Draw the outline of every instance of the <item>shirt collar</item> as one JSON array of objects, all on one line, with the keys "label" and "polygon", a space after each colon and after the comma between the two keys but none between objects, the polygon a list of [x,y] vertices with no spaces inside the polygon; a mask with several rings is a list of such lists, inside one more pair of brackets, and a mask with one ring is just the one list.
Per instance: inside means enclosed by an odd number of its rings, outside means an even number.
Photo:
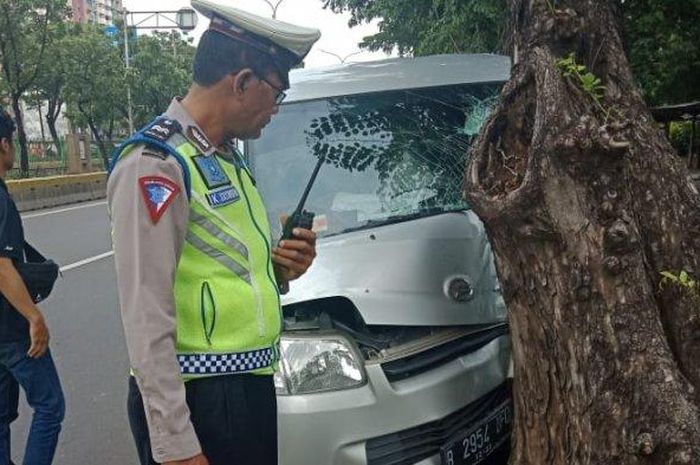
[{"label": "shirt collar", "polygon": [[5,190],[3,191],[8,192],[8,189],[5,180],[2,178],[0,178],[0,189]]},{"label": "shirt collar", "polygon": [[230,163],[240,166],[240,162],[234,154],[230,147],[227,145],[225,145],[222,150],[217,151],[217,155],[219,156]]},{"label": "shirt collar", "polygon": [[207,156],[211,155],[216,151],[216,147],[210,142],[205,133],[194,120],[181,103],[180,99],[176,97],[172,100],[170,105],[164,115],[179,122],[182,127],[182,135],[198,149],[202,153]]}]

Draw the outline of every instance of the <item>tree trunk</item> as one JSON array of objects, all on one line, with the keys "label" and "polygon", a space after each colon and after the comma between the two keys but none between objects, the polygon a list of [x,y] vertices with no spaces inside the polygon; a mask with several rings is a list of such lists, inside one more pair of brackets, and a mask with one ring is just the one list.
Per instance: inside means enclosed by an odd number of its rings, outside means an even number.
[{"label": "tree trunk", "polygon": [[[475,143],[466,176],[466,195],[488,230],[509,312],[514,349],[516,419],[512,465],[657,465],[700,464],[700,300],[696,290],[672,284],[660,286],[662,271],[697,273],[700,269],[700,198],[683,165],[652,118],[631,75],[621,42],[616,6],[605,0],[511,0],[513,45],[518,61],[498,107]],[[571,53],[607,86],[600,102],[573,76],[565,77],[556,62]]]},{"label": "tree trunk", "polygon": [[53,119],[50,114],[46,114],[46,120],[53,143],[56,148],[57,154],[60,157],[62,157],[62,148],[60,142],[60,138],[57,131],[56,124],[56,120]]},{"label": "tree trunk", "polygon": [[106,134],[106,137],[113,149],[114,146],[113,141],[114,125],[115,121],[114,117],[111,117],[110,120]]},{"label": "tree trunk", "polygon": [[62,158],[63,153],[62,148],[60,142],[60,138],[56,126],[57,122],[63,102],[60,99],[56,101],[49,101],[49,107],[46,116],[46,120],[52,139],[57,151],[57,155]]},{"label": "tree trunk", "polygon": [[45,131],[43,119],[42,108],[42,102],[40,101],[36,108],[37,108],[38,113],[39,117],[40,129],[42,144],[42,149],[44,148],[45,136]]},{"label": "tree trunk", "polygon": [[27,141],[22,112],[20,103],[21,95],[13,94],[11,97],[18,137],[20,148],[20,177],[28,177],[29,171]]},{"label": "tree trunk", "polygon": [[97,127],[90,120],[89,125],[92,133],[98,145],[98,147],[102,156],[103,164],[105,171],[109,171],[109,152],[106,147],[104,140],[99,131]]}]

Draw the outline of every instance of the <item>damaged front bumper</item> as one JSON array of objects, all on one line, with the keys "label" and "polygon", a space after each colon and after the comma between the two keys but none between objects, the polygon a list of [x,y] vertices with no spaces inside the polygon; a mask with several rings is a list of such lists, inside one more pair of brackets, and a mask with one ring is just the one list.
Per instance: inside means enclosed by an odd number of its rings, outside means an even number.
[{"label": "damaged front bumper", "polygon": [[[510,342],[507,335],[501,335],[476,349],[462,354],[436,366],[399,376],[390,373],[390,361],[378,359],[365,363],[366,383],[351,389],[310,394],[278,396],[280,465],[327,465],[440,464],[440,447],[449,440],[456,427],[461,428],[473,417],[475,411],[499,400],[504,391],[509,369],[510,355]],[[403,439],[407,437],[419,438],[417,442]]]}]

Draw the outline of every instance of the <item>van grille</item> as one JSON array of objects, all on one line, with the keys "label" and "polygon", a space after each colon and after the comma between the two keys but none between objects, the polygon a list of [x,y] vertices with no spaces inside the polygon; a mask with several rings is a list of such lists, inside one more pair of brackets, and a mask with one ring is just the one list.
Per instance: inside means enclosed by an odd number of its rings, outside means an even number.
[{"label": "van grille", "polygon": [[[511,396],[510,383],[506,382],[486,395],[470,404],[466,407],[442,419],[395,433],[371,439],[366,444],[367,465],[411,465],[424,459],[440,453],[440,448],[459,431],[466,429],[484,417],[492,410]],[[507,458],[507,451],[500,451],[499,455],[504,454]]]},{"label": "van grille", "polygon": [[508,324],[500,325],[476,334],[469,334],[441,345],[414,355],[381,364],[383,370],[388,380],[392,382],[411,377],[438,367],[461,356],[471,353],[483,347],[498,337],[508,334]]}]

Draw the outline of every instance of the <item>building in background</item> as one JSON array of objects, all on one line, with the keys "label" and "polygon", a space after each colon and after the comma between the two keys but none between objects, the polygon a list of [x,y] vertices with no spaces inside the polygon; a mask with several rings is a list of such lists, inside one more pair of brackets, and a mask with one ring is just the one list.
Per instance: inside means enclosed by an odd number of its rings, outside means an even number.
[{"label": "building in background", "polygon": [[89,23],[103,25],[113,24],[115,19],[121,15],[123,11],[123,7],[122,0],[68,0],[72,8],[74,22]]}]

